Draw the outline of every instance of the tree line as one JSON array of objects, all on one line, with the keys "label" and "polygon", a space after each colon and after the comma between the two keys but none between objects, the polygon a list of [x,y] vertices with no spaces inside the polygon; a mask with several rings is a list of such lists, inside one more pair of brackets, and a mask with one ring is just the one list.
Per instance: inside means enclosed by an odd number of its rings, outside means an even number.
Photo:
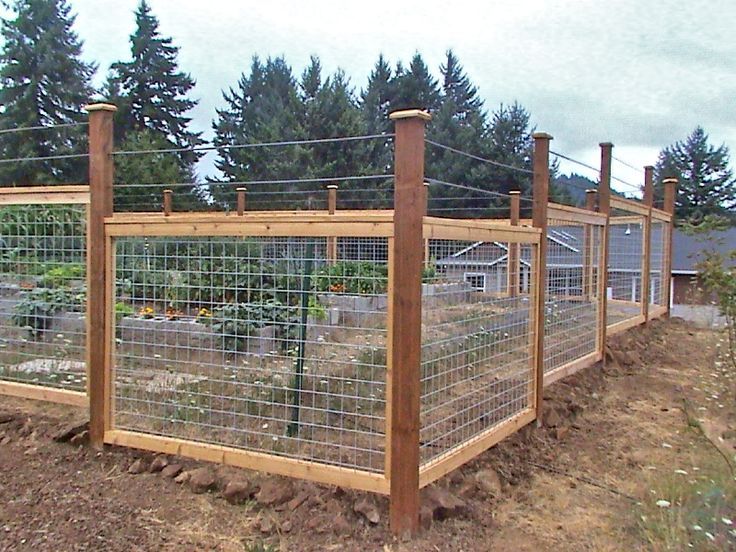
[{"label": "tree line", "polygon": [[[200,133],[191,130],[191,111],[198,101],[190,96],[196,81],[178,67],[178,46],[159,32],[159,23],[146,0],[141,0],[134,12],[136,27],[130,38],[130,58],[111,64],[101,90],[93,89],[92,80],[99,67],[81,60],[83,42],[73,30],[74,18],[67,0],[13,0],[11,16],[2,22],[3,49],[0,58],[0,129],[63,124],[87,120],[81,109],[94,95],[118,106],[115,131],[119,150],[133,151],[177,148],[180,152],[116,157],[116,208],[157,207],[165,184],[177,183],[175,198],[177,208],[207,208],[234,204],[236,182],[280,181],[269,185],[249,187],[249,203],[278,207],[278,201],[307,206],[318,198],[308,193],[319,185],[304,186],[291,181],[352,176],[370,177],[392,174],[391,111],[410,108],[428,109],[434,116],[426,134],[429,139],[498,163],[486,163],[431,145],[427,146],[426,176],[462,186],[430,185],[430,209],[456,214],[490,215],[508,205],[502,196],[515,189],[530,197],[533,129],[530,113],[517,102],[488,111],[454,51],[448,50],[436,78],[419,52],[407,64],[392,64],[381,54],[362,89],[356,90],[342,69],[326,75],[316,55],[298,76],[283,57],[254,58],[235,84],[222,91],[224,106],[217,110],[212,124],[215,146],[370,135],[379,137],[367,140],[294,145],[276,148],[219,149],[214,164],[220,174],[216,180],[199,178],[196,168],[203,154],[190,149],[205,143]],[[657,180],[675,173],[681,180],[677,214],[687,216],[731,212],[736,202],[736,190],[726,147],[713,148],[700,128],[692,136],[663,150],[657,168]],[[65,127],[24,133],[0,134],[2,158],[54,156],[86,151],[84,128]],[[7,185],[85,181],[86,160],[70,158],[44,162],[0,164],[0,180]],[[346,192],[339,195],[348,207],[381,207],[390,200],[390,178],[337,182]],[[582,204],[585,185],[574,179],[561,177],[554,163],[551,196],[557,201]],[[496,197],[473,189],[499,193]]]}]

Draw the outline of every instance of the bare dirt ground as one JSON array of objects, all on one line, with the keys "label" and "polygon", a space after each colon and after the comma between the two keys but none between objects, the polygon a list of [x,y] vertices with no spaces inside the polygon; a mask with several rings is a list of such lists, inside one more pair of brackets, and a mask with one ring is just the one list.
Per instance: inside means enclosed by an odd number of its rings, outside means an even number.
[{"label": "bare dirt ground", "polygon": [[[159,473],[129,474],[130,466],[146,469],[155,457],[147,453],[111,448],[99,453],[82,444],[58,443],[52,437],[85,414],[77,409],[0,397],[0,550],[213,550],[226,551],[315,550],[446,551],[521,550],[736,550],[736,485],[731,467],[736,463],[736,399],[734,395],[734,368],[726,356],[725,334],[696,328],[675,319],[631,331],[612,340],[607,368],[593,367],[552,386],[547,392],[544,428],[527,428],[440,482],[426,501],[435,518],[424,517],[426,528],[415,541],[397,542],[388,535],[386,501],[364,494],[170,458],[169,464],[181,464],[184,474],[201,467],[189,482],[178,482]],[[240,490],[226,501],[226,483],[235,481],[230,490]]]}]

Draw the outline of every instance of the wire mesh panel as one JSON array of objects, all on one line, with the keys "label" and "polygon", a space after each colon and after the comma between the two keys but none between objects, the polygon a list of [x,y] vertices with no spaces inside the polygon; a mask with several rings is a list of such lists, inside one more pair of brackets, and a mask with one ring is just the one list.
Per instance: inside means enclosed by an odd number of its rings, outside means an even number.
[{"label": "wire mesh panel", "polygon": [[[534,278],[535,246],[518,245],[517,266],[508,266],[507,258],[512,244],[497,242],[462,242],[450,240],[430,240],[429,249],[432,253],[425,269],[422,298],[421,422],[420,437],[422,462],[427,463],[490,429],[500,426],[516,415],[532,407],[534,380],[532,364],[532,334],[530,313]],[[519,283],[510,288],[508,282]]]},{"label": "wire mesh panel", "polygon": [[614,210],[609,221],[608,244],[609,249],[608,256],[607,322],[609,326],[618,322],[639,316],[641,312],[641,290],[643,262],[644,216],[626,214],[622,211]]},{"label": "wire mesh panel", "polygon": [[123,238],[115,239],[116,290],[114,427],[378,472],[384,469],[386,372],[387,273],[386,238],[361,249],[360,257],[327,262],[327,238],[239,238],[231,237]]},{"label": "wire mesh panel", "polygon": [[60,204],[48,205],[32,204],[0,206],[0,379],[84,392],[86,388],[86,327],[85,322],[86,298],[86,206],[82,204]]},{"label": "wire mesh panel", "polygon": [[550,372],[596,351],[600,302],[598,295],[598,276],[601,252],[602,226],[570,223],[560,220],[549,219],[547,231],[546,290],[545,299],[545,333],[544,362],[545,372]]},{"label": "wire mesh panel", "polygon": [[664,288],[667,284],[667,280],[665,272],[665,238],[667,234],[666,222],[653,220],[651,225],[650,248],[650,304],[660,306],[664,306],[666,296]]}]

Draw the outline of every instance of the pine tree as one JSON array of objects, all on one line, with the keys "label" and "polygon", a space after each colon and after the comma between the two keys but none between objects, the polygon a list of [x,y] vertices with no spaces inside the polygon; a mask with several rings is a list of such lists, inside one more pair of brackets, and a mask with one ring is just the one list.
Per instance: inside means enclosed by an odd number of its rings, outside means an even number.
[{"label": "pine tree", "polygon": [[417,52],[412,59],[408,71],[401,64],[397,64],[393,85],[394,89],[391,104],[391,111],[407,109],[421,109],[433,112],[437,110],[441,103],[441,96],[437,80],[431,74],[421,55]]},{"label": "pine tree", "polygon": [[[393,123],[389,118],[395,85],[391,68],[384,56],[380,55],[369,77],[367,85],[360,95],[360,112],[363,132],[367,135],[389,134],[393,132]],[[393,141],[389,138],[374,138],[361,143],[364,158],[362,173],[372,175],[393,174]],[[391,180],[376,180],[370,182],[370,187],[374,192],[368,204],[384,208],[392,204]]]},{"label": "pine tree", "polygon": [[[179,70],[177,60],[179,48],[174,46],[171,37],[161,37],[158,29],[159,21],[152,13],[146,0],[141,0],[135,13],[136,30],[130,37],[132,60],[113,64],[106,88],[112,102],[117,100],[119,109],[116,131],[118,140],[126,142],[129,133],[149,132],[145,135],[155,142],[178,148],[194,147],[202,143],[199,133],[188,130],[192,118],[186,114],[199,103],[187,96],[196,84],[190,75]],[[195,165],[199,157],[195,152],[176,153],[185,180],[193,182],[195,178]],[[117,180],[124,183],[132,182],[133,175],[129,175],[118,169]],[[169,172],[159,175],[162,182]],[[138,141],[141,136],[135,136],[132,141]],[[193,196],[191,188],[188,193]]]},{"label": "pine tree", "polygon": [[[479,155],[482,149],[485,121],[482,102],[477,94],[477,90],[465,73],[458,59],[451,50],[447,50],[445,63],[439,68],[442,75],[442,89],[441,104],[429,126],[428,135],[431,140],[471,154]],[[427,164],[427,173],[431,177],[468,187],[484,189],[488,187],[489,167],[479,161],[433,146],[428,149]],[[488,216],[487,207],[493,202],[489,195],[462,188],[457,188],[439,184],[430,187],[429,208],[441,215],[458,216],[464,214],[478,216]]]},{"label": "pine tree", "polygon": [[[213,124],[215,135],[214,143],[219,146],[241,144],[299,140],[304,138],[303,117],[303,105],[298,94],[297,83],[290,68],[282,57],[267,60],[263,64],[258,57],[253,57],[249,75],[243,74],[235,87],[223,92],[226,108],[217,110],[217,117]],[[304,146],[292,146],[220,149],[215,165],[227,182],[239,182],[257,180],[277,180],[302,178],[306,169],[308,153]],[[257,192],[284,192],[296,190],[296,185],[279,184],[270,186],[254,185],[248,189],[249,204],[253,206],[283,208],[285,197],[280,194],[268,200],[269,196]],[[234,185],[210,184],[211,193],[220,204],[233,204],[235,195]]]},{"label": "pine tree", "polygon": [[[8,129],[32,126],[46,126],[86,121],[86,117],[82,110],[92,94],[90,81],[96,69],[95,64],[85,63],[80,59],[83,43],[72,29],[75,19],[66,0],[16,0],[10,7],[14,16],[2,21],[3,44],[0,73],[0,127]],[[0,138],[0,149],[3,158],[38,157],[86,152],[85,131],[83,127],[65,127],[65,128],[3,134]],[[41,162],[25,162],[0,165],[0,180],[7,184],[22,185],[55,182],[77,182],[86,180],[87,162],[83,159],[66,159]]]},{"label": "pine tree", "polygon": [[702,127],[698,126],[685,140],[678,141],[661,151],[655,168],[656,196],[662,198],[662,181],[667,177],[674,177],[678,179],[678,185],[675,208],[676,217],[682,221],[697,223],[701,221],[708,215],[719,215],[734,218],[733,212],[736,207],[736,181],[729,166],[729,148],[723,144],[717,148],[708,143],[708,136]]}]

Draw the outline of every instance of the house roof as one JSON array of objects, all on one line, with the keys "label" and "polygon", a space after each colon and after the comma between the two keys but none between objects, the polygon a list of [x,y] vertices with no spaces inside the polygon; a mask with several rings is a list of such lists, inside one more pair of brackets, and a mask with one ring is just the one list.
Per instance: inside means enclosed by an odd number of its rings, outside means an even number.
[{"label": "house roof", "polygon": [[730,251],[736,249],[736,226],[724,231],[712,232],[706,235],[691,236],[678,229],[674,229],[672,247],[673,251],[672,260],[672,273],[694,274],[696,270],[696,264],[703,260],[703,252],[707,250],[715,250],[726,255]]}]

